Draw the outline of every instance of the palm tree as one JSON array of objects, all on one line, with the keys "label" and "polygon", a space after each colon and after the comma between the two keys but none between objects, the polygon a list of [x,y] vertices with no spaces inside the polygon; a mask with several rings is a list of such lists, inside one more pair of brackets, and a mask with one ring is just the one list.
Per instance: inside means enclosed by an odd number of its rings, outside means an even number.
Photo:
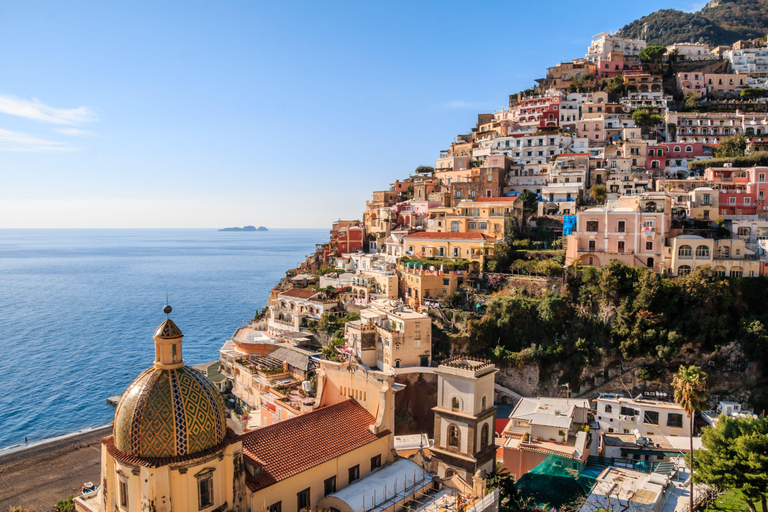
[{"label": "palm tree", "polygon": [[693,511],[694,507],[694,488],[692,475],[693,475],[694,454],[693,449],[694,415],[696,411],[701,409],[704,404],[705,396],[705,388],[706,374],[696,365],[687,366],[681,365],[678,371],[674,376],[673,384],[674,390],[674,400],[682,406],[690,421],[690,473],[691,477],[690,492],[690,504],[689,511]]}]

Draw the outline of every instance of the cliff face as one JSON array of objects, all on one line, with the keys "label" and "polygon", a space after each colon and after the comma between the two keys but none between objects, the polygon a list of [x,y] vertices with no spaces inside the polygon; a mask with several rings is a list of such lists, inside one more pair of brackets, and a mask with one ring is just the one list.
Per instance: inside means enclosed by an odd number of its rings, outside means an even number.
[{"label": "cliff face", "polygon": [[702,42],[712,46],[729,45],[738,40],[760,38],[764,37],[768,31],[768,0],[714,0],[699,11],[692,13],[671,9],[663,9],[631,22],[618,31],[617,35],[622,37],[646,39],[649,45],[660,45],[664,46],[678,42]]}]

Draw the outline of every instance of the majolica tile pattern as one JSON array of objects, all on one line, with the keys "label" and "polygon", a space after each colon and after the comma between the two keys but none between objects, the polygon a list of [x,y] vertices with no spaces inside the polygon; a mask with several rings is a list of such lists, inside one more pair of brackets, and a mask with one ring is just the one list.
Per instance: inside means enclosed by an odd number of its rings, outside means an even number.
[{"label": "majolica tile pattern", "polygon": [[189,367],[185,366],[179,369],[161,370],[153,367],[143,372],[129,387],[118,405],[114,422],[115,446],[122,452],[138,457],[169,457],[182,456],[206,450],[222,442],[226,433],[226,420],[223,400],[219,392],[203,374]]}]

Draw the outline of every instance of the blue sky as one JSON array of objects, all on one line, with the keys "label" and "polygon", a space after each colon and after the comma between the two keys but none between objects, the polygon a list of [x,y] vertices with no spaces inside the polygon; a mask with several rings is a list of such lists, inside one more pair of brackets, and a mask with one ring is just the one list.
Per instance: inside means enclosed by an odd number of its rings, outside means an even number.
[{"label": "blue sky", "polygon": [[704,4],[690,1],[492,2],[258,2],[254,1],[114,2],[39,1],[5,2],[0,17],[0,228],[43,228],[216,227],[253,224],[276,228],[325,227],[338,218],[359,218],[370,193],[408,175],[417,165],[430,165],[456,134],[469,132],[479,113],[505,107],[508,95],[530,86],[551,64],[583,56],[593,34],[620,29],[625,23],[664,7],[693,11]]}]

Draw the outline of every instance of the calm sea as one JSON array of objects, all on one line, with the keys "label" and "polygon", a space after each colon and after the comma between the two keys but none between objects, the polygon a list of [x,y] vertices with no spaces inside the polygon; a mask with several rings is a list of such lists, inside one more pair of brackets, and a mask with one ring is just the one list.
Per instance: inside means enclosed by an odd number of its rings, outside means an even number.
[{"label": "calm sea", "polygon": [[122,393],[128,384],[144,369],[152,364],[154,352],[152,334],[165,317],[162,310],[168,292],[173,310],[171,317],[184,333],[184,359],[190,366],[218,359],[218,349],[231,334],[265,305],[270,288],[327,237],[327,230],[272,230],[268,232],[224,232],[189,229],[185,230],[0,230],[0,449],[22,443],[26,435],[30,443],[111,422],[115,410],[104,399]]}]

